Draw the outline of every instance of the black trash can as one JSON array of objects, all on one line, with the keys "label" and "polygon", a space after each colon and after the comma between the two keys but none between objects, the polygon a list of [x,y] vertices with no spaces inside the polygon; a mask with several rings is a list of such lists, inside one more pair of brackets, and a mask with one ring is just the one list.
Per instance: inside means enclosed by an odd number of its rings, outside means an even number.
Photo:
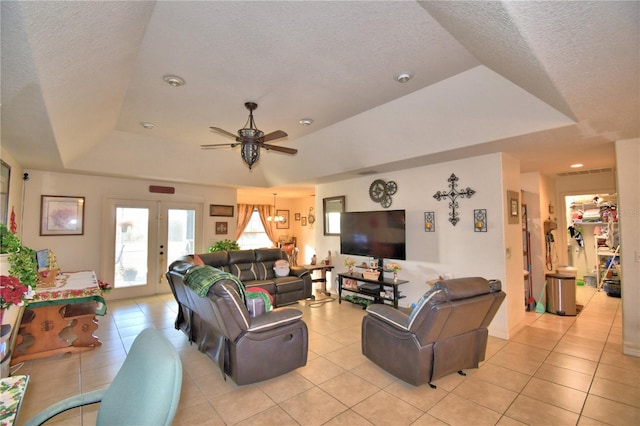
[{"label": "black trash can", "polygon": [[575,277],[558,274],[546,274],[546,311],[552,313],[559,315],[567,315],[572,316],[577,314],[576,305],[576,288]]}]

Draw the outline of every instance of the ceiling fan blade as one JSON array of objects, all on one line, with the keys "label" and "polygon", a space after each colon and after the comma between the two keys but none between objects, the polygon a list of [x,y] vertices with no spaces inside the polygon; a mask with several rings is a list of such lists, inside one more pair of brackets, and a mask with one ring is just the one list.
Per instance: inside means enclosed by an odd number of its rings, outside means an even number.
[{"label": "ceiling fan blade", "polygon": [[221,134],[228,137],[238,140],[239,138],[238,136],[227,131],[223,129],[216,127],[210,127],[210,130]]},{"label": "ceiling fan blade", "polygon": [[295,154],[299,151],[296,149],[266,144],[264,144],[261,146],[268,150],[271,150],[285,153],[290,154]]},{"label": "ceiling fan blade", "polygon": [[277,130],[275,131],[267,134],[262,137],[262,142],[266,142],[286,137],[289,135],[287,133],[281,130]]},{"label": "ceiling fan blade", "polygon": [[223,144],[210,144],[200,145],[202,149],[214,149],[220,147],[230,147],[232,148],[240,144],[238,143],[225,143]]}]

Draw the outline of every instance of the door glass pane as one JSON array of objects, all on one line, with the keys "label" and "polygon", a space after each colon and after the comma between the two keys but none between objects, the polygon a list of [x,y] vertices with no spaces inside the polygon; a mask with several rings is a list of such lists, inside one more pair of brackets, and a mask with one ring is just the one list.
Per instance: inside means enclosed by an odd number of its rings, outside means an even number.
[{"label": "door glass pane", "polygon": [[147,284],[148,246],[149,234],[148,236],[149,208],[116,207],[115,251],[114,288],[143,285]]},{"label": "door glass pane", "polygon": [[167,232],[168,237],[167,257],[168,265],[181,256],[194,253],[195,215],[195,210],[173,209],[169,209],[167,215],[168,219],[167,224],[168,227]]}]

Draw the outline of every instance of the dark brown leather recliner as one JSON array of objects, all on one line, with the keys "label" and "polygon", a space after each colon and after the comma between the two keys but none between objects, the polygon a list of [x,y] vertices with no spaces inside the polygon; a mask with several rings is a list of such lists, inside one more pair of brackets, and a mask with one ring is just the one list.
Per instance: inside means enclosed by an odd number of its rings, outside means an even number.
[{"label": "dark brown leather recliner", "polygon": [[[235,282],[226,278],[213,284],[205,297],[201,297],[180,280],[171,287],[181,308],[175,327],[180,328],[188,335],[190,341],[198,344],[198,350],[208,355],[218,366],[224,374],[230,376],[238,386],[257,382],[279,376],[302,366],[306,365],[308,349],[308,329],[302,318],[302,313],[299,309],[281,308],[251,318]],[[176,277],[171,273],[180,273],[179,268],[166,274],[171,283]]]},{"label": "dark brown leather recliner", "polygon": [[433,387],[432,381],[454,372],[464,374],[462,370],[468,368],[476,368],[485,358],[488,334],[488,327],[506,295],[501,289],[501,282],[497,280],[488,280],[478,277],[439,281],[423,296],[409,315],[384,304],[370,305],[367,309],[368,314],[363,318],[362,329],[362,352],[368,358],[383,369],[406,382],[416,386],[428,383]]}]

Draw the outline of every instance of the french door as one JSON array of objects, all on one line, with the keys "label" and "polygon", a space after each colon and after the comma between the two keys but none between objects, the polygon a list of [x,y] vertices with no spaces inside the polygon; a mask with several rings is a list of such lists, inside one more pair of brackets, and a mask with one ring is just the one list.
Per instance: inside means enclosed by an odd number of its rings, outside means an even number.
[{"label": "french door", "polygon": [[115,288],[108,298],[115,299],[145,296],[170,292],[165,275],[169,264],[182,255],[194,253],[196,247],[200,246],[199,238],[202,233],[201,217],[202,205],[194,203],[165,202],[141,200],[108,199],[105,203],[103,234],[102,260],[102,275]]}]

